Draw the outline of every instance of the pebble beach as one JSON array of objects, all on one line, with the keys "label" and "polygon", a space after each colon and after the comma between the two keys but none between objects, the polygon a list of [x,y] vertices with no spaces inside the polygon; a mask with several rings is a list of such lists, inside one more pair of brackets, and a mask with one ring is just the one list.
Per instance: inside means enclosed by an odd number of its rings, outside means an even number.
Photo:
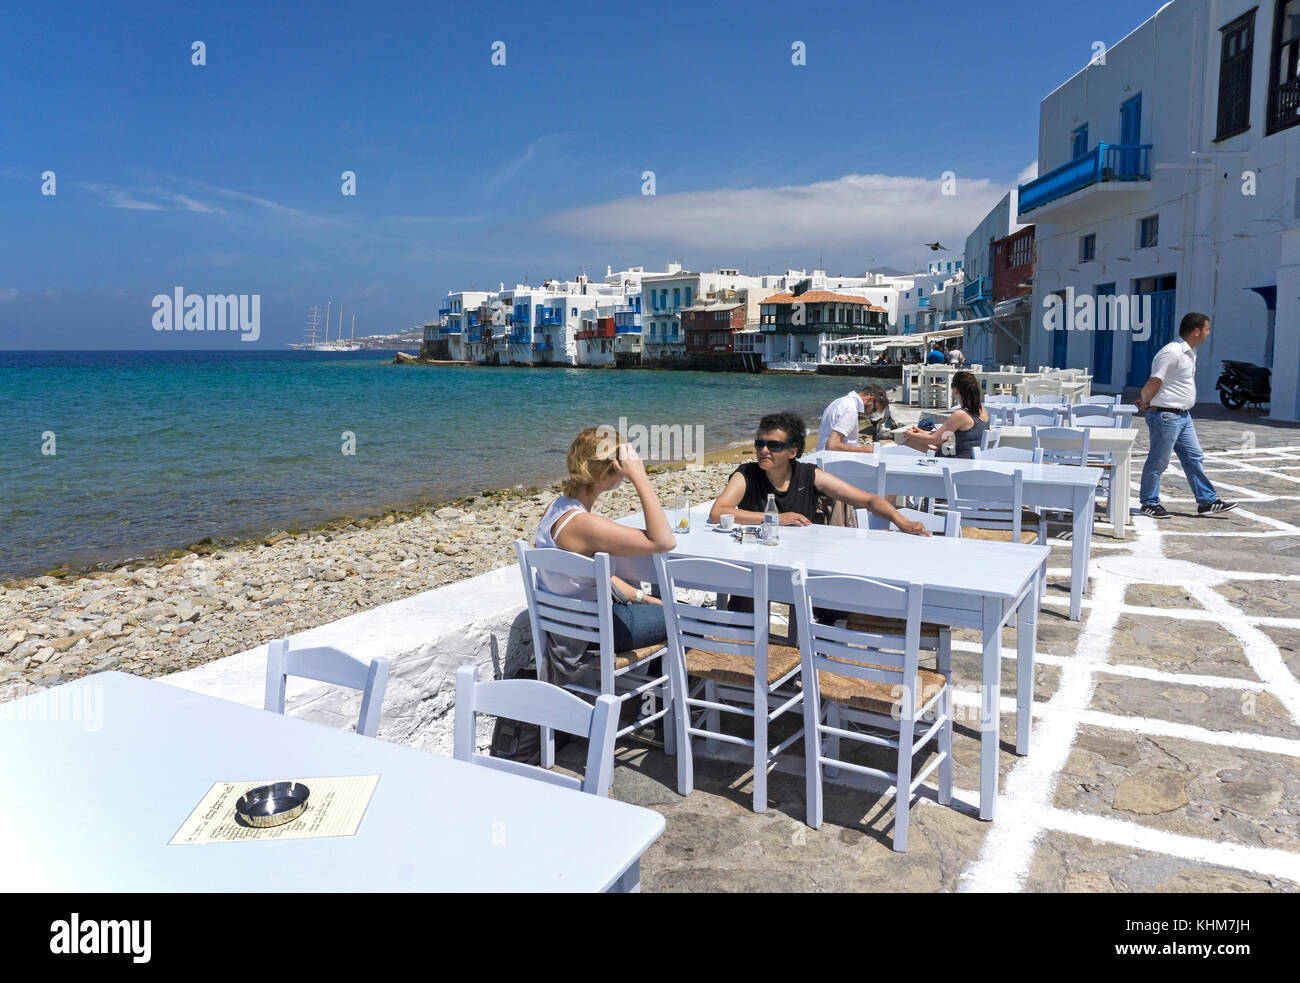
[{"label": "pebble beach", "polygon": [[[0,587],[0,622],[7,628],[0,640],[0,701],[92,673],[113,669],[149,677],[180,671],[405,597],[515,563],[514,539],[532,542],[540,516],[558,492],[556,487],[493,492],[441,506],[331,523],[306,532],[276,531],[261,540],[230,546],[209,545],[163,560],[106,571],[13,580]],[[716,496],[744,451],[716,455],[699,470],[660,467],[650,476],[662,503],[683,495],[695,502]],[[640,509],[634,490],[627,484],[599,499],[596,510],[615,518]]]}]

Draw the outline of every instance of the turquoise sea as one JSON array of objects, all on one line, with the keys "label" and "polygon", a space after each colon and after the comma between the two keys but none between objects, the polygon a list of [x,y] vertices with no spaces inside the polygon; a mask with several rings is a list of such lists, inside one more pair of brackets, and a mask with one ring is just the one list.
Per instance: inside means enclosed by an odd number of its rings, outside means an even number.
[{"label": "turquoise sea", "polygon": [[[660,371],[394,366],[391,352],[324,353],[287,352],[0,352],[0,579],[38,573],[65,562],[76,566],[137,556],[194,542],[205,537],[256,535],[277,528],[426,500],[444,500],[492,488],[546,484],[563,474],[565,449],[575,433],[588,425],[702,426],[707,451],[750,438],[761,413],[793,408],[810,418],[860,380],[832,377]],[[353,434],[355,454],[344,454],[345,432]]]}]

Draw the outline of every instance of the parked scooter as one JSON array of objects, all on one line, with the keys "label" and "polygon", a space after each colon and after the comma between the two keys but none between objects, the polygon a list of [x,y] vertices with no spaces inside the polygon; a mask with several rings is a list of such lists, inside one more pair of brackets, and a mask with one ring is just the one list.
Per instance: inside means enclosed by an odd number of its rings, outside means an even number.
[{"label": "parked scooter", "polygon": [[1216,385],[1222,404],[1229,409],[1240,409],[1245,403],[1260,404],[1270,401],[1271,393],[1271,370],[1248,362],[1229,360],[1223,360],[1223,371]]}]

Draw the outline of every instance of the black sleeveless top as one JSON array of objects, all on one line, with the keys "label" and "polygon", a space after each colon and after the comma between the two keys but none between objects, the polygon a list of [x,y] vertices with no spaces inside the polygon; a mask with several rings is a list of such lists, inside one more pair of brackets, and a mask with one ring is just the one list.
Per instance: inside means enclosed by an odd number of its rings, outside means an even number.
[{"label": "black sleeveless top", "polygon": [[785,492],[777,491],[757,462],[747,462],[738,467],[733,474],[740,474],[745,482],[745,491],[739,504],[738,509],[762,513],[765,509],[768,495],[774,494],[777,507],[780,512],[795,512],[817,522],[818,493],[815,484],[816,465],[796,459],[791,464],[791,475],[789,484]]}]

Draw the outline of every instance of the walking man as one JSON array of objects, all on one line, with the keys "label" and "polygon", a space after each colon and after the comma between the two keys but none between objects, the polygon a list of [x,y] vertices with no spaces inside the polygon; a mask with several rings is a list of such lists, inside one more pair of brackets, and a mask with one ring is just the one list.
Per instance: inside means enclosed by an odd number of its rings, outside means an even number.
[{"label": "walking man", "polygon": [[1196,348],[1210,338],[1210,322],[1206,315],[1193,312],[1183,316],[1179,328],[1180,339],[1163,347],[1155,356],[1149,378],[1135,403],[1139,411],[1145,411],[1149,434],[1149,450],[1142,472],[1140,490],[1141,513],[1158,519],[1172,516],[1160,501],[1160,480],[1172,452],[1177,454],[1198,505],[1198,515],[1216,515],[1237,508],[1237,503],[1220,501],[1203,468],[1203,454],[1190,413],[1196,402],[1195,384]]}]

